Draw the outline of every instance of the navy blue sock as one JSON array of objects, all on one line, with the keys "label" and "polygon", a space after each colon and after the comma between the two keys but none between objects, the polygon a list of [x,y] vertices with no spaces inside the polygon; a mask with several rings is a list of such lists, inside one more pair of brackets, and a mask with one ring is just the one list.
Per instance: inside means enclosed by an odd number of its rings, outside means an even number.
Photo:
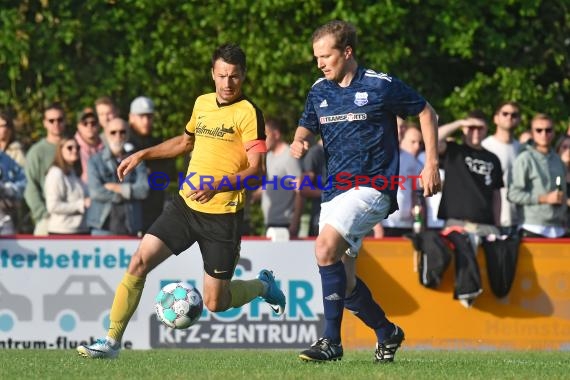
[{"label": "navy blue sock", "polygon": [[343,262],[341,261],[334,264],[326,266],[319,266],[319,272],[321,276],[325,322],[325,326],[324,337],[329,339],[334,343],[339,344],[341,341],[340,333],[344,306],[344,295],[346,291],[346,275]]},{"label": "navy blue sock", "polygon": [[381,342],[385,341],[392,333],[395,327],[386,317],[383,310],[373,299],[370,291],[364,282],[357,278],[356,285],[351,295],[345,299],[345,307],[354,314],[368,326],[374,330],[377,336],[378,341]]}]

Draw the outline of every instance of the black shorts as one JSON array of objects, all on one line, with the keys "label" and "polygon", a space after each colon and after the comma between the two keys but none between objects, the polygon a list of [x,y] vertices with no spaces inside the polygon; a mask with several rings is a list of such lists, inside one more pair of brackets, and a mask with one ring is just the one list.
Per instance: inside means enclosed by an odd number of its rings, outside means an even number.
[{"label": "black shorts", "polygon": [[203,260],[205,272],[212,277],[220,279],[231,279],[240,256],[241,237],[240,230],[243,220],[243,209],[236,213],[216,214],[203,213],[190,209],[180,195],[170,202],[162,213],[150,227],[147,233],[157,237],[176,255],[186,250],[196,242],[199,245]]}]

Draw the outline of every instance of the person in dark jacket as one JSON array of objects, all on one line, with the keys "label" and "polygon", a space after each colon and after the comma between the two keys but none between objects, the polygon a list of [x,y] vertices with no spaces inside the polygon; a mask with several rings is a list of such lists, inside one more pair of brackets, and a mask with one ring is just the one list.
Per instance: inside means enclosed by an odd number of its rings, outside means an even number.
[{"label": "person in dark jacket", "polygon": [[[130,127],[128,143],[125,148],[131,152],[138,151],[161,143],[163,139],[159,137],[153,136],[153,127],[155,107],[153,102],[149,97],[139,96],[132,101],[130,107],[129,121]],[[143,227],[143,231],[147,231],[150,226],[162,212],[165,205],[167,190],[163,189],[150,188],[148,195],[142,202]],[[158,160],[152,160],[145,162],[148,174],[159,173],[160,176],[168,176],[171,183],[176,183],[176,173],[174,160],[170,159],[162,159]]]}]

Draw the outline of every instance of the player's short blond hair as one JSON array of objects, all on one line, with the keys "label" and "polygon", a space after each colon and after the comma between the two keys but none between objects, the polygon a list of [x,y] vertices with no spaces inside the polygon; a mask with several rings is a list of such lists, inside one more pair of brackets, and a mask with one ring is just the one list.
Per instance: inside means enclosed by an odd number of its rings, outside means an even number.
[{"label": "player's short blond hair", "polygon": [[353,55],[356,56],[357,36],[356,28],[351,24],[347,22],[339,20],[333,20],[321,26],[315,30],[312,36],[312,43],[314,43],[321,38],[327,35],[332,35],[335,40],[335,44],[334,48],[343,51],[349,45],[352,49]]}]

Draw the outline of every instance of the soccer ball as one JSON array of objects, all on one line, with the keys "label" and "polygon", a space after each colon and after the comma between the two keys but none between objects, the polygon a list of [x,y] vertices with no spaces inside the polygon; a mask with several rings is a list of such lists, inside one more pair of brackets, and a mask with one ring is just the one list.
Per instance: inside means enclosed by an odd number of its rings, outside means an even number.
[{"label": "soccer ball", "polygon": [[158,319],[165,325],[174,329],[185,329],[196,323],[200,317],[203,310],[203,300],[201,295],[198,290],[188,283],[179,282],[177,283],[169,283],[162,288],[156,297],[155,302],[155,308]]}]

